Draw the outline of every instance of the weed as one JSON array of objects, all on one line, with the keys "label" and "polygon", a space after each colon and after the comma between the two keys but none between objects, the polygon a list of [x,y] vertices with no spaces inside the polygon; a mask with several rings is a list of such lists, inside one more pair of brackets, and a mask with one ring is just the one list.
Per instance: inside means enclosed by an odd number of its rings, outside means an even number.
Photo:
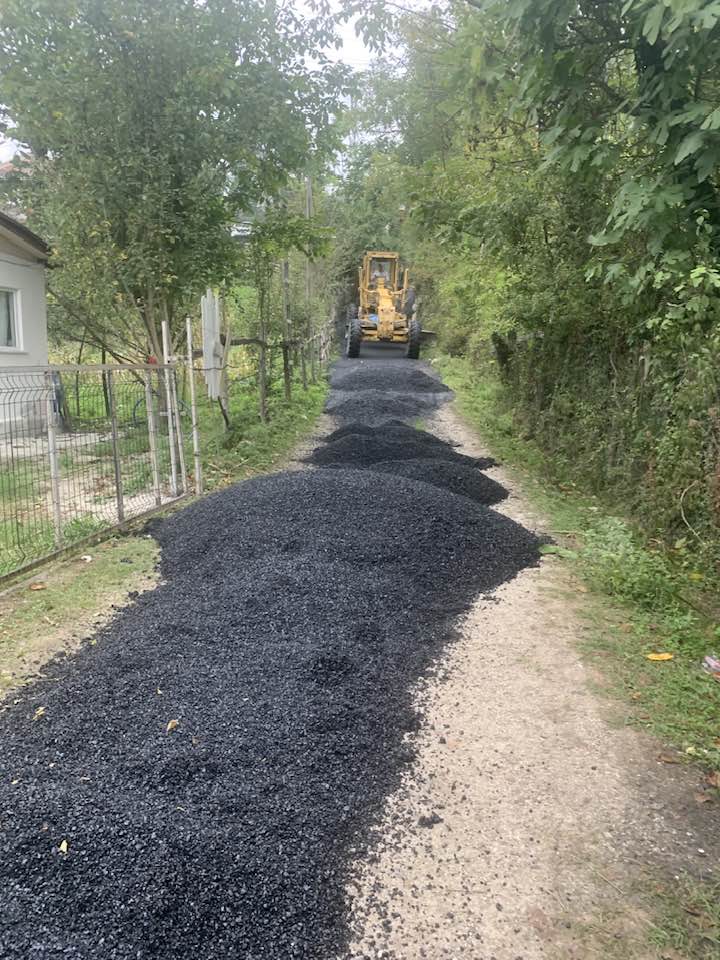
[{"label": "weed", "polygon": [[[440,358],[439,363],[448,384],[456,391],[459,407],[468,420],[477,427],[494,454],[521,471],[524,490],[551,520],[553,528],[572,535],[570,555],[575,570],[599,596],[612,597],[616,604],[613,629],[598,630],[586,650],[630,704],[631,719],[713,771],[720,768],[720,684],[701,669],[703,658],[720,647],[720,632],[716,631],[714,613],[697,587],[708,588],[705,575],[695,568],[693,552],[682,539],[670,550],[661,545],[648,543],[608,504],[578,492],[572,484],[550,479],[555,473],[548,465],[547,455],[534,442],[515,429],[505,393],[496,379],[479,376],[466,360]],[[656,662],[647,659],[649,653],[672,653],[671,660]],[[562,557],[566,547],[550,548]]]},{"label": "weed", "polygon": [[673,956],[680,955],[697,960],[717,960],[720,956],[720,882],[701,883],[682,876],[671,886],[664,884],[655,888],[655,912],[663,921],[655,929],[651,939],[661,948],[677,951]]}]

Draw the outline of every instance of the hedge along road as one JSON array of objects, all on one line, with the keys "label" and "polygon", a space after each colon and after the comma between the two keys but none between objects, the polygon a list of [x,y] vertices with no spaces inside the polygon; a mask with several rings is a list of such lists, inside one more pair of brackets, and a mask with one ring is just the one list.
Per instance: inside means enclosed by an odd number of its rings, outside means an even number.
[{"label": "hedge along road", "polygon": [[334,958],[349,955],[351,932],[347,887],[356,865],[367,853],[385,804],[414,762],[413,734],[421,725],[413,691],[441,660],[458,622],[476,600],[538,560],[538,541],[528,530],[484,505],[503,498],[505,490],[480,471],[490,463],[460,455],[452,445],[407,426],[408,420],[442,405],[450,395],[423,365],[381,356],[336,364],[328,409],[336,411],[339,433],[319,443],[306,470],[283,472],[242,483],[202,500],[152,527],[161,547],[162,585],[141,596],[75,656],[57,660],[0,715],[0,955],[4,958],[136,958]]}]

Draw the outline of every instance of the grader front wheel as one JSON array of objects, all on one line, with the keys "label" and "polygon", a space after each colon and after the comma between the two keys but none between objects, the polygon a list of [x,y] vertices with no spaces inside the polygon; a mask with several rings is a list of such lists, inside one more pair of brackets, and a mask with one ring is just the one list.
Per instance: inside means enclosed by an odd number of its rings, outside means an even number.
[{"label": "grader front wheel", "polygon": [[406,356],[410,359],[418,359],[420,354],[421,334],[421,328],[418,320],[411,320],[409,324],[407,349]]},{"label": "grader front wheel", "polygon": [[359,317],[356,315],[349,317],[348,322],[346,344],[346,356],[349,358],[358,358],[360,354],[361,343],[362,339],[362,326]]}]

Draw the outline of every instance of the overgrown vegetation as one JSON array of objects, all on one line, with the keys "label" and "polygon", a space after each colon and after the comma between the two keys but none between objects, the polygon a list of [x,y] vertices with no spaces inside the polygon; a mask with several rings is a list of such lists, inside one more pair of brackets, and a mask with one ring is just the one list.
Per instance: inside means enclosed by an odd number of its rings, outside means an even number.
[{"label": "overgrown vegetation", "polygon": [[242,269],[243,249],[234,228],[261,219],[292,178],[322,169],[338,140],[335,119],[346,84],[347,69],[324,58],[323,48],[333,40],[334,22],[323,8],[302,15],[290,7],[249,0],[70,0],[62,5],[48,0],[31,5],[7,0],[0,21],[0,120],[24,148],[7,183],[13,200],[51,245],[54,270],[50,281],[52,330],[57,341],[104,350],[114,358],[135,360],[162,355],[160,324],[167,319],[177,342],[183,339],[185,313],[197,313],[199,296],[207,286],[233,285]]},{"label": "overgrown vegetation", "polygon": [[718,337],[720,210],[717,191],[720,150],[720,6],[703,1],[613,0],[603,3],[559,3],[542,0],[450,2],[399,18],[379,5],[356,5],[370,42],[398,29],[404,48],[402,59],[381,63],[370,73],[357,109],[358,135],[336,212],[346,247],[383,240],[400,245],[413,265],[425,326],[438,331],[443,350],[467,358],[484,378],[486,358],[493,357],[512,406],[513,429],[535,441],[566,482],[618,501],[648,537],[671,546],[682,538],[698,566],[714,576],[720,555]]},{"label": "overgrown vegetation", "polygon": [[[512,400],[491,374],[478,381],[473,364],[464,359],[439,360],[446,381],[457,393],[460,409],[488,441],[494,453],[519,469],[530,496],[550,516],[560,544],[547,550],[571,561],[574,570],[598,593],[612,597],[616,604],[589,612],[592,627],[586,653],[596,660],[628,705],[628,718],[676,747],[685,758],[697,761],[712,775],[720,768],[720,686],[703,667],[703,659],[720,646],[720,639],[714,615],[714,583],[707,588],[686,541],[678,540],[671,551],[644,541],[623,516],[614,516],[600,498],[586,495],[556,474],[548,475],[548,459],[536,440],[519,436],[514,426]],[[648,655],[670,654],[671,660],[649,660]]]},{"label": "overgrown vegetation", "polygon": [[257,399],[253,393],[232,392],[230,413],[233,426],[228,433],[216,420],[208,421],[203,430],[202,454],[204,475],[207,488],[211,490],[268,469],[287,455],[298,442],[311,431],[322,409],[327,392],[327,381],[323,378],[308,385],[307,392],[296,388],[289,403],[284,397],[282,384],[279,380],[271,387],[268,398],[269,418],[267,423],[259,422],[257,415]]}]

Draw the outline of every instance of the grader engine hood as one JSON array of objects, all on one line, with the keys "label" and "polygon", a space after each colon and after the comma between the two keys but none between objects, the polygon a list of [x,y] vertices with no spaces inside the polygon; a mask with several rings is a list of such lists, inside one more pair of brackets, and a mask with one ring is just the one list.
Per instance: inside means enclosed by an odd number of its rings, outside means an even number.
[{"label": "grader engine hood", "polygon": [[390,340],[394,337],[396,321],[396,312],[394,303],[389,291],[383,286],[379,286],[378,290],[377,323],[377,332],[378,338]]}]

